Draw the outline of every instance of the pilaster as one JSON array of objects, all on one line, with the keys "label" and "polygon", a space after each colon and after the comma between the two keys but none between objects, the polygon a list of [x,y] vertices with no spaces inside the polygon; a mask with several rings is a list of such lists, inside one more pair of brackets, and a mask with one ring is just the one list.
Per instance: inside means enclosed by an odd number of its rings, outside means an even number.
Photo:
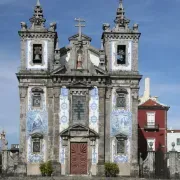
[{"label": "pilaster", "polygon": [[106,162],[110,162],[110,156],[111,158],[110,151],[110,122],[111,106],[111,94],[112,88],[108,87],[106,90],[106,100],[105,104],[106,102],[105,109],[106,109],[105,116],[105,160]]},{"label": "pilaster", "polygon": [[98,153],[98,158],[97,171],[97,175],[99,176],[103,176],[104,174],[104,170],[105,154],[105,137],[106,139],[104,130],[105,128],[104,129],[105,121],[105,88],[99,88],[99,137],[98,144],[99,142]]},{"label": "pilaster", "polygon": [[19,165],[18,163],[19,169],[21,166],[21,174],[26,174],[27,155],[26,142],[27,142],[26,139],[26,121],[27,105],[27,99],[28,99],[27,95],[28,87],[20,86],[19,87],[20,103],[20,136],[19,153],[20,156],[19,161]]},{"label": "pilaster", "polygon": [[48,107],[47,105],[48,111],[48,158],[49,160],[53,160],[53,90],[52,88],[48,88],[47,90],[48,98],[47,96],[48,100]]},{"label": "pilaster", "polygon": [[139,89],[137,88],[135,89],[131,89],[132,101],[132,130],[131,147],[131,176],[133,177],[137,177],[139,176],[139,172],[138,157],[138,119],[137,121],[138,115],[138,95]]}]

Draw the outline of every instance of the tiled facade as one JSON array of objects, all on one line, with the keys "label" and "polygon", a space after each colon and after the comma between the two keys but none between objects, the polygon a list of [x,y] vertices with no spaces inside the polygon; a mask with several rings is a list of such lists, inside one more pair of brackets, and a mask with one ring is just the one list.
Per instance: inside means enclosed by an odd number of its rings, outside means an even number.
[{"label": "tiled facade", "polygon": [[[103,32],[101,40],[102,44],[102,48],[98,49],[91,46],[91,38],[81,33],[75,35],[69,38],[69,45],[64,48],[59,48],[58,43],[58,36],[55,23],[51,23],[48,29],[44,25],[45,21],[42,7],[38,0],[34,10],[34,16],[30,20],[31,24],[29,28],[24,21],[21,24],[21,29],[19,32],[21,43],[21,67],[17,75],[19,81],[20,97],[20,160],[22,164],[27,164],[27,175],[40,175],[39,164],[48,160],[52,161],[55,170],[54,174],[60,175],[79,174],[94,175],[104,175],[104,162],[116,162],[120,168],[120,175],[129,176],[137,176],[139,172],[138,159],[138,130],[137,126],[139,82],[142,77],[138,71],[138,44],[140,36],[138,29],[138,25],[134,24],[132,28],[129,27],[130,20],[125,17],[125,11],[121,1],[117,10],[115,22],[115,27],[111,28],[109,24],[103,24]],[[77,151],[82,154],[83,159],[72,158]],[[84,22],[78,19],[79,24]]]}]

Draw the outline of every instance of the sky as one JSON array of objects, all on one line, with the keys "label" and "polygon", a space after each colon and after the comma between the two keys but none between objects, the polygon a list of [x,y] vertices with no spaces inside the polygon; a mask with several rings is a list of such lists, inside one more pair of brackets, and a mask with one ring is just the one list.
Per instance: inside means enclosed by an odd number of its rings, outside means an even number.
[{"label": "sky", "polygon": [[[139,44],[139,71],[143,76],[140,85],[140,95],[142,95],[144,90],[144,77],[150,77],[151,81],[151,96],[159,96],[159,101],[170,106],[170,110],[168,112],[168,127],[171,128],[176,129],[180,128],[180,101],[178,101],[180,94],[180,59],[178,55],[180,51],[180,45],[179,47],[180,38],[179,33],[180,29],[180,25],[179,21],[180,17],[180,0],[124,0],[124,7],[126,11],[126,17],[131,20],[131,24],[138,23],[140,32],[142,33]],[[29,23],[29,18],[32,17],[34,7],[37,0],[0,0],[0,86],[0,132],[3,128],[6,131],[9,144],[14,144],[19,143],[19,99],[18,82],[15,73],[17,72],[20,65],[20,39],[18,35],[18,30],[20,30],[20,22],[23,21]],[[69,37],[77,33],[77,28],[75,28],[74,18],[82,18],[86,20],[86,26],[83,30],[83,33],[91,37],[92,37],[92,45],[100,49],[100,42],[102,31],[102,23],[110,23],[112,28],[114,26],[113,22],[115,18],[119,0],[92,0],[88,1],[82,0],[47,0],[41,0],[41,2],[46,20],[46,25],[48,25],[52,22],[57,22],[57,30],[59,38],[60,48],[68,44],[68,37]]]}]

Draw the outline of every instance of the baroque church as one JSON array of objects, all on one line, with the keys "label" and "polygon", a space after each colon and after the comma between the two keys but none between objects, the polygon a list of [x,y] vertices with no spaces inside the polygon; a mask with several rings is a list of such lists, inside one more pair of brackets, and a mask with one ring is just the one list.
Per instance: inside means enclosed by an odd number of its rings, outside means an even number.
[{"label": "baroque church", "polygon": [[19,82],[20,102],[20,163],[26,165],[26,171],[27,175],[40,175],[39,164],[51,160],[54,168],[54,174],[59,175],[91,175],[100,176],[104,174],[104,162],[114,162],[118,164],[120,171],[120,175],[127,176],[137,176],[139,172],[138,157],[138,123],[137,119],[138,105],[139,83],[142,77],[139,73],[138,68],[138,45],[140,34],[137,23],[129,27],[130,20],[126,18],[122,0],[120,0],[117,10],[115,20],[115,25],[111,28],[107,22],[102,25],[101,50],[91,46],[91,38],[81,32],[85,21],[81,19],[76,19],[79,30],[77,34],[69,37],[69,45],[60,48],[58,42],[58,35],[56,31],[56,23],[51,23],[48,28],[45,25],[45,19],[43,13],[43,8],[38,0],[31,19],[29,28],[25,22],[21,22],[21,29],[19,33],[21,44],[21,59],[19,72],[16,74]]}]

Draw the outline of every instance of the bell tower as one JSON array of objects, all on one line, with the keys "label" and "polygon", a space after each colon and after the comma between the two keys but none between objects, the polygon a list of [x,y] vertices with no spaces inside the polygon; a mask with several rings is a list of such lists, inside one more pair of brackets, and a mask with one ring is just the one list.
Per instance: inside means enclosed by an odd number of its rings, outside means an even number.
[{"label": "bell tower", "polygon": [[54,52],[55,46],[57,42],[56,23],[51,23],[49,29],[45,27],[45,25],[46,19],[44,18],[43,11],[42,7],[39,0],[37,0],[37,2],[34,9],[34,13],[32,17],[31,19],[30,17],[30,27],[27,27],[27,25],[25,22],[21,22],[21,30],[19,31],[19,35],[21,39],[21,65],[20,70],[47,70],[52,69],[53,62],[54,58]]},{"label": "bell tower", "polygon": [[123,2],[124,1],[120,0],[118,8],[117,7],[116,17],[114,21],[115,25],[112,29],[108,23],[104,23],[103,26],[102,42],[106,57],[106,67],[108,72],[109,72],[111,84],[109,88],[111,92],[110,97],[110,104],[108,108],[109,114],[110,112],[110,117],[106,119],[106,127],[107,125],[106,137],[110,136],[106,141],[106,155],[110,150],[110,159],[106,156],[106,161],[111,161],[117,163],[120,169],[120,175],[125,176],[137,176],[139,171],[138,168],[138,128],[137,130],[138,124],[137,117],[138,109],[138,105],[139,83],[142,77],[138,71],[138,46],[140,35],[138,28],[138,24],[134,24],[132,28],[129,25],[130,21],[125,15],[125,10],[123,6]]}]

